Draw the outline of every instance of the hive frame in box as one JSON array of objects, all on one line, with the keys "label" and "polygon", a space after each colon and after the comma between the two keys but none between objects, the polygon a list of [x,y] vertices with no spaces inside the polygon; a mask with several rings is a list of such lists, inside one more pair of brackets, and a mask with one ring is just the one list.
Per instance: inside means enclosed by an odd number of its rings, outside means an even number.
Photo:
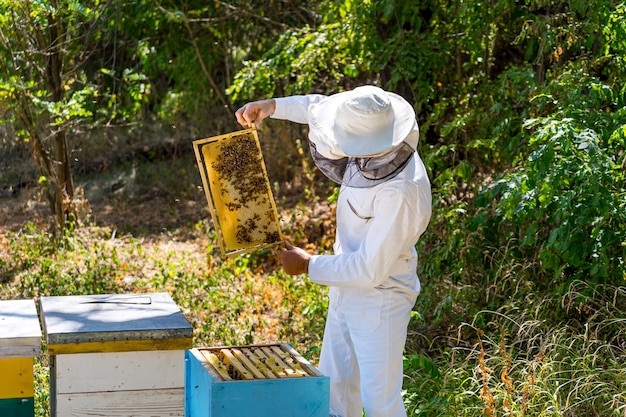
[{"label": "hive frame in box", "polygon": [[[193,141],[194,150],[212,220],[217,233],[222,256],[228,257],[279,245],[284,241],[280,227],[277,211],[262,154],[256,126],[252,128],[212,137]],[[234,245],[231,240],[239,238],[233,235],[232,222],[228,222],[235,214],[225,216],[226,210],[240,215],[243,209],[250,209],[249,206],[236,203],[232,201],[225,201],[224,195],[229,196],[227,189],[233,182],[224,187],[222,181],[218,181],[215,167],[206,160],[219,155],[208,155],[211,146],[215,146],[219,143],[243,136],[254,141],[258,159],[254,161],[258,164],[256,173],[257,179],[263,179],[265,190],[256,194],[264,198],[266,219],[265,228],[271,231],[265,234],[266,239],[252,239],[252,233],[247,234],[251,239],[244,243],[239,240]],[[260,216],[246,219],[245,226],[254,225],[247,229],[243,227],[239,217],[237,225],[237,234],[240,230],[252,230],[257,237],[261,232],[255,223],[263,218]],[[236,189],[233,193],[237,196]],[[232,192],[234,187],[230,187]]]},{"label": "hive frame in box", "polygon": [[[220,381],[234,381],[312,377],[324,377],[321,373],[314,367],[289,344],[262,344],[258,345],[234,346],[225,346],[194,349],[208,362],[207,370],[215,378]],[[233,377],[233,371],[239,377]],[[227,368],[232,368],[230,373]]]}]

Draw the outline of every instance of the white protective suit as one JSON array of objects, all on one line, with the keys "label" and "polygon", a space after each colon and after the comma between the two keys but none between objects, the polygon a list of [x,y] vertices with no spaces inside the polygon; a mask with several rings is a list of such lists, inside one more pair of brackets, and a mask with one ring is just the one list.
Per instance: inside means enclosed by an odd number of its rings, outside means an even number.
[{"label": "white protective suit", "polygon": [[[309,278],[316,283],[330,286],[329,307],[319,366],[320,371],[331,378],[331,407],[343,417],[362,417],[363,407],[368,417],[405,417],[406,413],[401,396],[403,373],[402,359],[410,314],[421,287],[416,272],[417,262],[416,243],[426,228],[431,215],[431,190],[425,167],[416,151],[410,162],[399,174],[388,181],[369,188],[354,188],[343,185],[340,190],[337,206],[336,223],[336,238],[333,255],[314,255],[309,262]],[[308,106],[323,99],[324,95],[303,95],[275,99],[276,108],[272,118],[288,120],[298,123],[308,124]]]}]

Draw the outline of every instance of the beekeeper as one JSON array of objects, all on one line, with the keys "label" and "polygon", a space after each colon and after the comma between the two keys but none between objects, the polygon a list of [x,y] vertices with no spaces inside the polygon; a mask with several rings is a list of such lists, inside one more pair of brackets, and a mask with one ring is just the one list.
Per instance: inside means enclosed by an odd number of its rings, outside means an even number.
[{"label": "beekeeper", "polygon": [[288,243],[278,256],[286,273],[294,275],[306,273],[313,282],[329,286],[329,307],[319,366],[320,371],[331,378],[331,407],[343,417],[362,417],[363,408],[368,417],[405,417],[406,413],[401,395],[403,375],[403,354],[410,315],[420,289],[420,283],[416,273],[417,263],[416,243],[426,228],[431,215],[431,189],[425,168],[417,150],[419,131],[413,107],[399,95],[373,86],[363,86],[329,96],[313,94],[270,99],[248,103],[235,112],[237,120],[242,126],[260,125],[267,116],[309,125],[309,145],[316,166],[329,178],[341,185],[337,204],[336,223],[336,238],[333,255],[312,255]]}]

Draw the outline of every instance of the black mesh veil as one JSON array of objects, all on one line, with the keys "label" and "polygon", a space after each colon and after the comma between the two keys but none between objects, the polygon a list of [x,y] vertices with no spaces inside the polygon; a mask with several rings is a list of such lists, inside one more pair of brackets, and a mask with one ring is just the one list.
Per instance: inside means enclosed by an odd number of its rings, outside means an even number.
[{"label": "black mesh veil", "polygon": [[315,164],[322,173],[337,184],[358,188],[365,188],[374,186],[380,184],[393,178],[405,167],[414,155],[415,149],[405,142],[401,144],[395,149],[383,155],[372,157],[347,157],[336,159],[326,158],[317,151],[314,143],[309,140],[310,151]]}]

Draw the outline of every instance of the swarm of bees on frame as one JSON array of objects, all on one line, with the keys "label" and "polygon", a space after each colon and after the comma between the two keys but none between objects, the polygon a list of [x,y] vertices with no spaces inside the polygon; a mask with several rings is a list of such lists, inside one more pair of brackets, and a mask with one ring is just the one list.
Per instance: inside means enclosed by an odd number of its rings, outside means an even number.
[{"label": "swarm of bees on frame", "polygon": [[[279,242],[281,238],[277,225],[278,221],[269,190],[269,184],[264,170],[262,156],[256,142],[252,136],[245,134],[240,134],[210,145],[213,155],[210,159],[212,191],[219,193],[219,201],[216,206],[222,228],[225,233],[225,240],[231,240],[229,246],[249,247],[261,243]],[[236,246],[232,241],[234,237]]]}]

